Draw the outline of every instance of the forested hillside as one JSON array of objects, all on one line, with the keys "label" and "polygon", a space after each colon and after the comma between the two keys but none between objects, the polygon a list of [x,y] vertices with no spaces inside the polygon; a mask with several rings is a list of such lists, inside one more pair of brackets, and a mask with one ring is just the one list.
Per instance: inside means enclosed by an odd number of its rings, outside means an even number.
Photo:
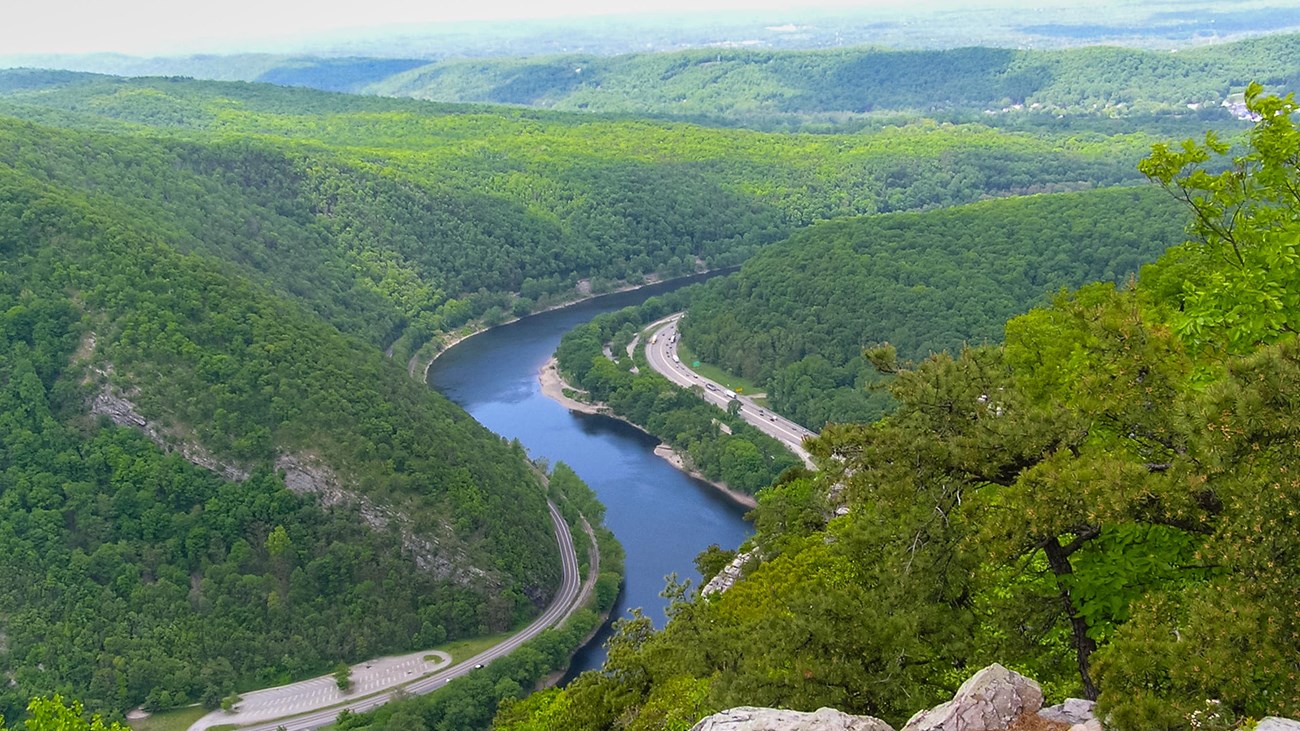
[{"label": "forested hillside", "polygon": [[979,47],[939,50],[889,50],[862,48],[807,51],[704,49],[673,53],[447,60],[405,71],[365,88],[372,93],[444,101],[517,104],[561,110],[709,118],[756,126],[799,126],[805,124],[841,124],[856,117],[905,113],[962,117],[1053,119],[1062,114],[1072,117],[1066,124],[1078,124],[1078,117],[1178,115],[1208,120],[1228,118],[1219,105],[1251,81],[1293,89],[1300,83],[1300,36],[1285,34],[1171,52],[1099,47],[1050,51]]},{"label": "forested hillside", "polygon": [[[0,692],[0,711],[12,719],[34,694],[70,689],[96,708],[117,712],[143,701],[156,706],[216,701],[231,692],[323,671],[337,663],[507,629],[541,609],[559,584],[559,560],[542,489],[519,449],[503,443],[449,402],[413,381],[375,347],[340,331],[310,311],[321,295],[288,296],[294,279],[271,284],[247,277],[248,255],[274,256],[274,245],[255,253],[237,246],[249,241],[281,243],[301,267],[312,261],[311,230],[273,214],[274,196],[258,198],[261,174],[236,184],[233,171],[200,176],[189,170],[221,157],[220,149],[48,130],[8,120],[0,126],[0,557],[0,650],[11,673]],[[213,472],[192,466],[180,454],[213,466]],[[329,287],[329,280],[306,281],[303,287]]]},{"label": "forested hillside", "polygon": [[[782,136],[620,120],[358,98],[262,85],[117,79],[57,72],[0,73],[0,156],[0,247],[5,346],[4,516],[0,531],[11,566],[3,578],[1,646],[18,671],[2,697],[10,717],[29,696],[67,687],[96,708],[181,704],[322,670],[336,662],[509,627],[546,602],[559,575],[542,496],[519,451],[502,444],[457,409],[404,376],[405,361],[436,334],[576,297],[580,278],[593,288],[737,262],[801,224],[840,213],[932,207],[986,196],[1122,182],[1143,137],[1046,138],[924,123],[855,137]],[[208,465],[235,483],[188,465],[177,453]]]},{"label": "forested hillside", "polygon": [[580,278],[597,291],[615,284],[733,264],[811,221],[842,215],[937,207],[997,196],[1126,182],[1149,139],[1142,135],[1040,135],[1003,133],[978,125],[938,125],[927,121],[858,135],[781,135],[589,116],[438,105],[254,85],[160,79],[128,80],[58,72],[0,72],[0,111],[72,132],[9,124],[14,141],[1,159],[51,182],[115,199],[166,223],[178,246],[231,260],[280,290],[301,298],[340,328],[392,349],[403,362],[437,333],[456,329],[472,319],[492,321],[576,296]]},{"label": "forested hillside", "polygon": [[[510,627],[547,602],[560,574],[542,491],[520,448],[505,444],[405,373],[434,350],[434,337],[628,282],[737,263],[802,226],[834,216],[932,208],[1024,193],[1085,189],[1133,180],[1146,135],[1024,134],[924,121],[853,135],[778,135],[600,116],[443,105],[181,79],[129,80],[54,72],[0,73],[0,502],[0,653],[15,673],[0,697],[10,718],[29,696],[69,688],[95,708],[182,704],[318,671],[337,662]],[[815,523],[817,511],[798,507],[791,524]],[[1102,255],[1107,272],[1119,273],[1126,258]]]},{"label": "forested hillside", "polygon": [[1260,96],[1255,88],[1248,103],[1261,117],[1249,151],[1220,173],[1226,148],[1213,139],[1157,148],[1142,169],[1195,208],[1189,243],[1172,248],[1133,285],[1089,284],[1007,323],[1005,345],[975,346],[906,366],[886,347],[870,353],[880,370],[896,374],[889,388],[899,407],[884,421],[831,427],[810,444],[820,469],[816,475],[793,474],[760,495],[756,559],[738,584],[721,595],[681,597],[664,632],[653,632],[644,619],[623,624],[602,672],[585,674],[562,691],[545,691],[501,711],[496,727],[509,730],[682,728],[714,711],[744,704],[810,710],[825,706],[882,717],[899,728],[913,712],[945,699],[970,672],[995,660],[1043,681],[1050,703],[1068,695],[1096,697],[1107,728],[1129,731],[1249,728],[1264,715],[1300,715],[1300,597],[1297,593],[1300,483],[1293,475],[1300,438],[1295,380],[1300,377],[1297,232],[1300,142],[1293,101]]},{"label": "forested hillside", "polygon": [[878,378],[862,354],[863,347],[887,341],[903,359],[918,360],[936,351],[957,352],[964,346],[1000,341],[1006,319],[1039,303],[1056,290],[1095,280],[1120,282],[1182,238],[1187,212],[1161,191],[1146,187],[1006,199],[923,213],[891,214],[822,222],[762,251],[734,275],[711,281],[695,294],[681,326],[684,342],[701,358],[763,385],[772,408],[815,430],[828,422],[873,421],[889,406],[887,393],[866,388]]}]

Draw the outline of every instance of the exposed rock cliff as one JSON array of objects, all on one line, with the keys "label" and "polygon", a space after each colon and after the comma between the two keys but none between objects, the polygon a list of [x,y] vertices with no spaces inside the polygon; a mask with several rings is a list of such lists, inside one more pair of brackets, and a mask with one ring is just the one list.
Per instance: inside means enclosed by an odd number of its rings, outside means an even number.
[{"label": "exposed rock cliff", "polygon": [[[442,547],[442,543],[453,544],[453,540],[441,540],[436,536],[418,533],[399,511],[382,505],[346,487],[343,479],[332,469],[314,456],[298,454],[281,454],[273,464],[283,478],[287,488],[296,494],[313,494],[322,506],[328,508],[345,505],[355,506],[363,520],[374,529],[380,531],[396,527],[405,550],[423,570],[463,586],[496,585],[500,580],[472,564],[460,549],[448,551]],[[234,481],[247,480],[250,473],[243,466],[219,459],[205,448],[195,437],[176,428],[168,429],[144,417],[132,399],[134,392],[123,393],[106,382],[91,399],[89,406],[91,414],[104,416],[117,425],[138,430],[165,451],[178,451],[187,461]],[[90,372],[106,381],[113,368],[107,364],[103,369],[95,368]],[[450,525],[441,526],[445,538],[451,535]]]},{"label": "exposed rock cliff", "polygon": [[701,593],[706,596],[728,590],[740,577],[746,564],[755,556],[755,550],[738,553],[732,561],[715,576],[701,589]]}]

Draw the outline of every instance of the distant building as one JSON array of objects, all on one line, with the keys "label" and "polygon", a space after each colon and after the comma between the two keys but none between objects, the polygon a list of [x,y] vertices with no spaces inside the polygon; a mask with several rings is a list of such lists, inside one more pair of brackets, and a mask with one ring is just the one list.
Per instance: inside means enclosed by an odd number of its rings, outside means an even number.
[{"label": "distant building", "polygon": [[1250,111],[1245,104],[1244,97],[1238,96],[1234,96],[1226,99],[1220,105],[1225,108],[1238,119],[1253,122],[1258,122],[1262,118],[1257,114]]}]

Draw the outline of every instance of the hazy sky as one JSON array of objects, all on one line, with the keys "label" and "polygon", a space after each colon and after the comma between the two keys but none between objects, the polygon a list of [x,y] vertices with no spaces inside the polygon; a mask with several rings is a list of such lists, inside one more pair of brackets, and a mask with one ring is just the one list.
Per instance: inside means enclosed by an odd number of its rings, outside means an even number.
[{"label": "hazy sky", "polygon": [[[342,28],[421,22],[569,16],[650,11],[665,12],[711,10],[816,7],[916,6],[917,0],[816,0],[804,3],[787,0],[197,0],[13,0],[0,16],[0,54],[114,51],[136,54],[199,52],[217,49],[233,42],[286,38]],[[921,0],[926,4],[959,4],[961,0]]]}]

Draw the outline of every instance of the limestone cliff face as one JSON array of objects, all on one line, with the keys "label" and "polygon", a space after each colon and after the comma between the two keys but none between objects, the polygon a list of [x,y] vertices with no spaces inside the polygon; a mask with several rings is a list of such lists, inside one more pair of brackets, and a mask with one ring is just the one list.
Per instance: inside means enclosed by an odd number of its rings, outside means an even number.
[{"label": "limestone cliff face", "polygon": [[[404,549],[420,568],[438,577],[468,588],[479,586],[500,587],[500,579],[471,563],[461,548],[444,549],[442,544],[456,545],[450,523],[445,521],[439,525],[437,533],[428,529],[421,533],[412,528],[408,519],[398,510],[379,504],[347,486],[345,479],[317,456],[309,454],[281,454],[276,457],[274,465],[290,491],[302,495],[314,495],[321,507],[355,506],[362,520],[378,532],[394,526],[400,535]],[[105,382],[89,402],[89,413],[106,417],[116,425],[140,431],[164,451],[176,451],[190,463],[209,470],[231,481],[241,482],[249,478],[250,473],[246,466],[220,459],[203,446],[194,434],[176,426],[166,427],[143,416],[132,398],[139,390],[124,393]],[[113,370],[111,363],[92,370],[93,375],[106,380]],[[93,336],[88,338],[92,351],[95,341]]]}]

